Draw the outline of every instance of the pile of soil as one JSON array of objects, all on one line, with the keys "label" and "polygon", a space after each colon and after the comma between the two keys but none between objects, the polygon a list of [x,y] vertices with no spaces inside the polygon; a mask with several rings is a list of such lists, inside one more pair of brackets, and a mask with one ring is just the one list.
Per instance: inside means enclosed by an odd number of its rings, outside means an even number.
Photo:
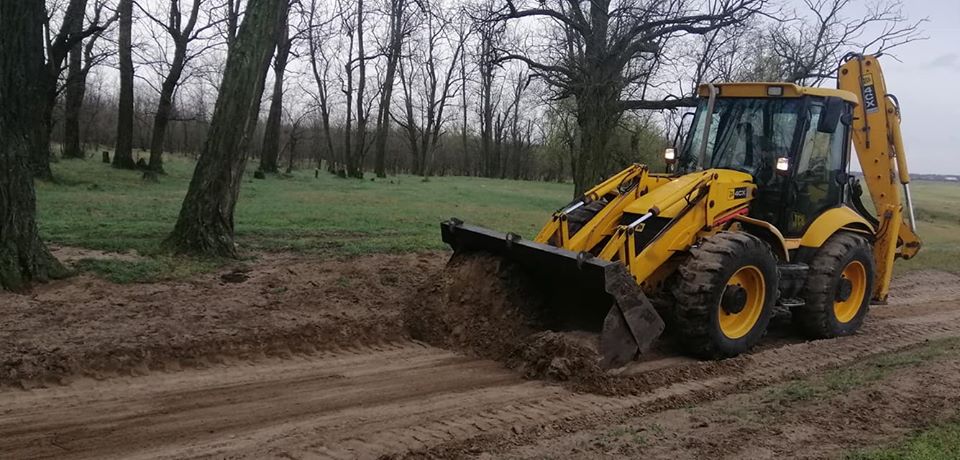
[{"label": "pile of soil", "polygon": [[517,267],[492,255],[476,253],[455,255],[438,277],[426,284],[404,309],[403,318],[411,337],[440,347],[457,350],[474,356],[502,361],[507,367],[517,370],[527,378],[566,382],[585,387],[584,383],[604,380],[605,372],[599,367],[598,334],[583,332],[556,332],[545,328],[546,302],[533,280]]},{"label": "pile of soil", "polygon": [[[744,360],[727,360],[720,362],[692,362],[631,375],[618,370],[607,371],[600,367],[599,334],[585,331],[552,331],[545,326],[548,312],[546,300],[532,279],[517,267],[497,257],[481,253],[455,255],[445,269],[423,286],[403,310],[403,320],[412,338],[437,346],[462,352],[470,355],[499,361],[521,373],[525,378],[559,382],[571,390],[609,395],[638,394],[676,381],[734,372],[741,366]],[[650,354],[650,359],[676,354],[676,345],[662,339]]]},{"label": "pile of soil", "polygon": [[500,259],[485,254],[456,255],[450,259],[446,268],[414,294],[403,311],[403,319],[412,338],[445,348],[461,350],[480,357],[501,360],[509,357],[527,336],[541,329],[538,319],[543,304],[526,276],[518,269],[501,263]]},{"label": "pile of soil", "polygon": [[583,332],[565,332],[541,331],[530,335],[520,342],[516,348],[507,359],[508,366],[521,371],[525,377],[533,379],[544,379],[560,381],[581,381],[587,378],[603,375],[604,371],[599,367],[599,354],[597,348],[597,335]]},{"label": "pile of soil", "polygon": [[85,275],[37,286],[31,294],[0,293],[0,386],[30,387],[67,382],[75,376],[99,378],[206,365],[234,358],[252,359],[358,346],[365,347],[408,338],[400,319],[401,301],[443,266],[444,256],[439,253],[365,256],[347,259],[334,259],[286,254],[264,254],[256,261],[183,281],[122,285]]}]

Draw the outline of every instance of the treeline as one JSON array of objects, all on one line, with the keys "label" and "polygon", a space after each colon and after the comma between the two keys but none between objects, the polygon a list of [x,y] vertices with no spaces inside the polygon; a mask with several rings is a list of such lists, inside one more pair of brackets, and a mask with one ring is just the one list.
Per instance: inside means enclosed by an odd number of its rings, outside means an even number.
[{"label": "treeline", "polygon": [[[281,164],[312,164],[347,179],[401,172],[424,175],[453,174],[556,180],[571,178],[577,195],[625,163],[652,159],[677,133],[681,112],[696,104],[696,85],[708,81],[771,80],[817,85],[835,77],[836,64],[848,51],[881,53],[919,38],[920,21],[906,18],[900,0],[804,0],[799,3],[769,0],[142,0],[25,0],[0,2],[0,224],[0,287],[15,290],[65,273],[38,238],[33,180],[53,180],[51,158],[87,158],[86,145],[113,144],[113,167],[144,170],[146,179],[162,176],[164,154],[176,149],[196,157],[196,167],[177,220],[162,246],[175,253],[236,258],[233,214],[248,159],[255,158],[264,177],[281,170]],[[134,146],[147,148],[150,157],[139,166],[133,155]],[[60,140],[61,152],[51,151],[51,139]]]},{"label": "treeline", "polygon": [[[575,129],[571,115],[548,109],[541,120],[528,119],[514,127],[495,121],[489,157],[481,156],[483,140],[474,131],[443,133],[429,161],[430,169],[418,172],[408,132],[392,124],[386,130],[384,167],[387,174],[462,175],[527,180],[564,181],[571,179],[570,159],[576,146]],[[317,117],[297,120],[286,120],[280,123],[276,173],[305,168],[337,173],[330,151],[342,151],[346,132],[340,124],[331,124],[328,150],[326,135]],[[94,78],[89,81],[80,110],[79,150],[84,157],[99,159],[104,151],[110,152],[117,141],[118,101],[116,95],[104,89],[102,80]],[[608,151],[618,167],[635,162],[651,163],[656,167],[661,160],[659,155],[668,144],[659,118],[646,114],[627,114],[612,139]],[[206,138],[211,114],[205,103],[195,103],[189,106],[175,104],[165,133],[164,148],[170,153],[196,159]],[[134,100],[132,148],[148,154],[133,159],[148,162],[152,139],[151,132],[156,102],[142,93]],[[64,123],[54,124],[51,138],[54,144],[51,154],[63,158],[77,158],[67,152]],[[253,146],[263,145],[265,120],[261,119],[253,136]],[[362,167],[363,171],[373,171],[375,158],[365,154]],[[65,111],[62,101],[53,112],[53,120],[62,120]],[[251,148],[251,159],[260,162],[261,150]]]}]

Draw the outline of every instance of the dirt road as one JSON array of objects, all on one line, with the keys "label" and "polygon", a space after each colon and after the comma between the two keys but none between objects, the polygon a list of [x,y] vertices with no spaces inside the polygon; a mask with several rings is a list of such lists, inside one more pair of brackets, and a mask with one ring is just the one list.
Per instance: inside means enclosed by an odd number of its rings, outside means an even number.
[{"label": "dirt road", "polygon": [[770,347],[753,354],[726,361],[704,363],[666,358],[662,366],[645,362],[646,374],[669,373],[663,384],[635,396],[613,397],[571,392],[559,386],[522,379],[497,363],[465,357],[405,340],[375,347],[300,354],[286,359],[228,360],[205,369],[188,369],[98,381],[80,379],[68,385],[31,390],[8,389],[0,394],[0,458],[164,458],[215,457],[362,458],[409,454],[469,455],[535,441],[545,426],[554,432],[577,431],[621,421],[627,417],[710,401],[859,360],[867,356],[894,351],[939,338],[960,337],[960,277],[928,271],[898,280],[890,305],[875,308],[862,333],[847,338]]}]

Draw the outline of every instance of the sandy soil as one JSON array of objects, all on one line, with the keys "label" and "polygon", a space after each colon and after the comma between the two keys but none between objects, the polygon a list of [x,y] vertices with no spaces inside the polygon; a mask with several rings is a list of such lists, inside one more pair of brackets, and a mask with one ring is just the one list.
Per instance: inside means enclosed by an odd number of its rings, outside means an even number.
[{"label": "sandy soil", "polygon": [[438,253],[414,255],[383,255],[343,260],[321,260],[302,256],[266,255],[255,263],[226,268],[221,272],[182,282],[118,285],[86,275],[41,286],[28,295],[0,293],[0,385],[30,387],[63,381],[77,375],[101,378],[119,374],[141,374],[150,370],[202,365],[228,357],[252,357],[294,353],[399,340],[406,336],[398,315],[405,299],[443,266],[445,255]]},{"label": "sandy soil", "polygon": [[[807,397],[784,395],[784,387],[768,388],[730,396],[700,406],[669,410],[626,419],[622,423],[570,433],[546,432],[535,442],[496,452],[498,458],[597,458],[601,457],[770,459],[789,458],[838,458],[852,450],[880,446],[928,426],[954,419],[960,414],[960,395],[955,384],[960,378],[960,344],[953,342],[945,357],[897,369],[880,379],[846,389],[841,387],[818,389],[823,392]],[[870,372],[856,368],[850,372]]]},{"label": "sandy soil", "polygon": [[[0,389],[0,452],[15,458],[98,458],[285,457],[374,458],[386,455],[419,457],[536,456],[541,442],[548,456],[570,455],[578,447],[585,458],[638,447],[619,444],[590,448],[592,440],[614,426],[635,426],[639,416],[670,417],[677,408],[700,407],[708,426],[718,425],[705,439],[731,435],[708,408],[733,406],[768,386],[943,338],[960,337],[960,277],[930,271],[898,279],[890,305],[876,307],[860,335],[810,343],[776,338],[750,355],[717,362],[700,362],[669,355],[657,356],[626,370],[633,391],[598,394],[524,377],[500,363],[411,341],[403,328],[403,305],[432,294],[424,290],[446,261],[442,253],[323,261],[279,255],[189,282],[118,286],[87,277],[49,284],[28,296],[4,294],[0,300],[0,371],[10,386]],[[956,380],[960,364],[956,358],[892,380],[898,384],[876,383],[890,397],[873,406],[873,393],[857,393],[877,417],[906,417],[893,398],[939,398],[940,407],[956,407],[957,389],[929,384],[938,379],[945,385]],[[779,450],[736,451],[728,443],[669,443],[647,435],[665,450],[643,450],[655,458],[682,444],[691,457],[755,454],[761,458],[801,453],[803,437]],[[763,427],[816,438],[819,419],[815,408],[790,408]],[[846,410],[838,403],[835,424],[858,424],[852,398]],[[913,413],[911,425],[947,415],[923,410]],[[878,428],[876,440],[903,432],[893,428]],[[694,425],[677,435],[699,440]],[[849,445],[839,433],[832,442],[841,449]]]}]

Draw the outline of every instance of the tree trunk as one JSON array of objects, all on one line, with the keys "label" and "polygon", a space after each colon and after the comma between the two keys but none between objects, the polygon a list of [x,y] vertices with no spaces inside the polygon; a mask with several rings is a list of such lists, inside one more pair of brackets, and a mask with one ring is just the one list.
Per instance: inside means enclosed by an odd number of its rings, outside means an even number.
[{"label": "tree trunk", "polygon": [[350,177],[363,179],[363,160],[365,148],[367,116],[364,105],[364,95],[366,83],[366,60],[363,33],[364,29],[364,4],[363,0],[358,0],[357,13],[358,72],[356,102],[357,117],[356,134],[356,143],[354,149],[353,148],[355,157],[349,172]]},{"label": "tree trunk", "polygon": [[405,6],[405,0],[393,0],[391,4],[390,27],[390,37],[386,68],[379,105],[375,139],[375,148],[374,171],[377,177],[382,178],[386,177],[385,159],[386,153],[386,143],[389,132],[390,110],[392,99],[392,94],[398,61],[400,57],[402,43],[403,25]]},{"label": "tree trunk", "polygon": [[175,45],[174,58],[169,71],[162,84],[157,109],[154,118],[150,147],[149,169],[154,172],[163,173],[163,154],[167,128],[173,107],[173,98],[185,65],[186,53],[188,44],[184,38],[182,42]]},{"label": "tree trunk", "polygon": [[[174,77],[174,68],[172,67],[170,72],[162,84],[157,109],[154,118],[150,147],[149,169],[154,172],[159,173],[163,173],[163,155],[166,133],[173,104],[173,94],[176,88],[182,66],[176,73]],[[173,65],[176,66],[176,58]]]},{"label": "tree trunk", "polygon": [[265,79],[281,20],[287,13],[288,0],[250,0],[233,45],[228,53],[224,74],[207,137],[176,224],[165,244],[178,253],[224,257],[236,257],[237,253],[234,237],[234,212],[250,142],[255,130]]},{"label": "tree trunk", "polygon": [[[53,127],[53,113],[58,93],[58,83],[63,62],[75,41],[82,39],[83,22],[86,6],[86,0],[70,0],[64,12],[60,31],[54,36],[46,49],[47,60],[42,67],[43,70],[32,77],[39,80],[39,88],[36,94],[35,105],[39,100],[41,105],[40,123],[34,126],[35,132],[31,134],[31,166],[35,177],[42,179],[52,179],[52,173],[50,167],[51,152],[50,147],[50,134]],[[49,27],[49,19],[45,25]]]},{"label": "tree trunk", "polygon": [[118,5],[119,23],[119,34],[118,47],[120,74],[120,86],[116,145],[112,165],[117,168],[132,169],[136,167],[132,154],[134,103],[134,69],[132,59],[132,18],[133,0],[120,0]]},{"label": "tree trunk", "polygon": [[69,62],[64,105],[64,135],[63,158],[85,159],[85,155],[80,142],[80,111],[82,107],[85,90],[85,74],[82,61],[83,49],[82,42],[78,41],[71,49],[69,53]]},{"label": "tree trunk", "polygon": [[610,173],[610,157],[607,146],[620,118],[621,112],[616,108],[619,97],[620,91],[610,86],[595,86],[584,91],[578,99],[577,110],[577,118],[580,135],[580,147],[571,165],[574,172],[574,197],[579,196],[584,192],[604,178]]},{"label": "tree trunk", "polygon": [[278,157],[279,157],[284,75],[290,48],[292,44],[289,39],[288,26],[285,21],[279,32],[276,47],[276,54],[274,58],[274,85],[268,117],[265,126],[259,168],[263,172],[278,173]]},{"label": "tree trunk", "polygon": [[35,105],[43,89],[35,78],[43,72],[44,62],[43,38],[44,4],[41,0],[0,3],[0,77],[0,140],[0,243],[0,289],[19,290],[29,287],[30,283],[66,275],[66,271],[50,253],[40,239],[35,215],[36,201],[33,180],[30,168],[32,152],[31,136],[38,131],[37,126],[42,122]]},{"label": "tree trunk", "polygon": [[353,113],[352,109],[353,97],[353,71],[352,66],[354,38],[351,33],[347,57],[346,56],[347,63],[345,64],[346,82],[345,94],[346,100],[345,121],[343,131],[343,146],[342,165],[338,167],[336,173],[342,177],[346,177],[350,175],[353,167],[352,144],[352,119]]},{"label": "tree trunk", "polygon": [[31,127],[34,131],[29,137],[31,145],[30,163],[32,172],[35,178],[45,180],[52,180],[53,176],[50,164],[51,153],[50,148],[50,136],[53,125],[53,112],[56,100],[56,80],[44,71],[38,77],[41,89],[36,94],[42,108],[38,118],[39,122]]}]

